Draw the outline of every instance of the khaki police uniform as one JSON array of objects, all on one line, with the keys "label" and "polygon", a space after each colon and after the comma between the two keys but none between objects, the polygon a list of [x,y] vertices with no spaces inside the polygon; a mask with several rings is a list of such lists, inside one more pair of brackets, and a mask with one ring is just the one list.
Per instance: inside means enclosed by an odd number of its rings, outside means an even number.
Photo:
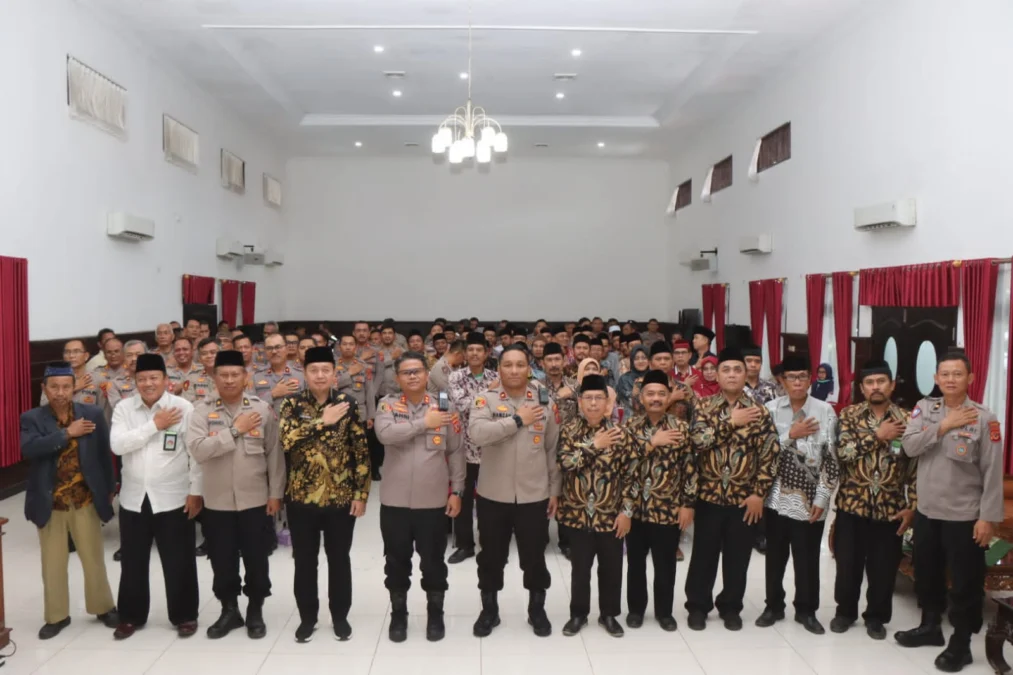
[{"label": "khaki police uniform", "polygon": [[167,369],[176,365],[171,346],[168,352],[161,352],[156,345],[147,352],[151,354],[158,354],[162,357]]},{"label": "khaki police uniform", "polygon": [[106,385],[104,391],[108,399],[110,409],[115,408],[116,404],[125,399],[130,398],[136,395],[137,391],[133,376],[124,374],[115,378]]},{"label": "khaki police uniform", "polygon": [[449,379],[451,374],[454,370],[447,361],[445,356],[437,360],[430,369],[429,375],[428,388],[431,393],[437,393],[440,391],[449,391]]},{"label": "khaki police uniform", "polygon": [[[83,377],[84,386],[74,392],[72,399],[74,402],[96,406],[102,409],[107,421],[111,420],[111,408],[109,405],[108,399],[101,385],[99,377],[91,373],[86,373]],[[40,399],[39,407],[48,405],[48,398],[43,390]],[[80,377],[76,377],[75,387],[81,385],[82,381]]]},{"label": "khaki police uniform", "polygon": [[442,592],[447,590],[447,566],[444,560],[447,542],[447,524],[445,512],[449,494],[454,493],[460,496],[465,480],[465,464],[462,446],[463,426],[455,413],[451,425],[429,428],[425,426],[424,417],[431,410],[438,410],[438,398],[425,394],[419,403],[414,404],[404,395],[385,396],[380,402],[374,427],[380,442],[386,446],[389,455],[380,492],[381,505],[380,526],[384,543],[386,586],[391,592],[405,592],[409,589],[413,550],[419,551],[422,575],[421,586],[427,592]]},{"label": "khaki police uniform", "polygon": [[213,377],[200,370],[200,371],[189,374],[182,384],[182,391],[179,395],[195,405],[209,399],[214,399],[218,397],[216,386]]},{"label": "khaki police uniform", "polygon": [[284,380],[294,379],[298,382],[299,388],[296,393],[303,391],[305,384],[304,374],[286,365],[280,373],[273,371],[270,366],[257,370],[254,374],[254,390],[257,397],[270,404],[277,412],[284,397],[275,400],[271,392],[274,387]]},{"label": "khaki police uniform", "polygon": [[166,376],[169,381],[169,385],[168,389],[170,393],[182,397],[183,388],[184,382],[191,374],[203,372],[203,367],[197,363],[191,363],[190,367],[185,372],[177,366],[167,367]]},{"label": "khaki police uniform", "polygon": [[[495,593],[503,588],[503,572],[507,559],[511,536],[516,535],[521,568],[524,572],[524,587],[530,591],[543,591],[549,587],[550,575],[545,563],[544,551],[548,541],[548,519],[546,515],[550,497],[559,497],[562,478],[556,456],[559,433],[559,412],[554,403],[539,403],[539,390],[548,391],[533,382],[529,382],[520,398],[511,398],[499,381],[495,386],[475,398],[469,413],[469,435],[472,442],[482,449],[482,468],[478,478],[478,525],[481,550],[478,556],[479,589]],[[517,409],[526,404],[539,405],[544,411],[544,419],[526,427],[518,427]]]},{"label": "khaki police uniform", "polygon": [[[368,419],[367,394],[371,385],[374,371],[365,361],[359,358],[355,358],[350,362],[345,362],[339,358],[336,362],[335,368],[337,377],[337,388],[339,392],[346,393],[356,400],[360,419],[364,420]],[[362,368],[356,375],[350,375],[348,370],[356,364]]]},{"label": "khaki police uniform", "polygon": [[[264,509],[268,499],[283,499],[286,479],[284,455],[280,447],[277,417],[269,404],[254,396],[244,396],[236,405],[228,405],[220,398],[206,400],[198,405],[191,416],[187,436],[187,449],[202,468],[204,507],[202,524],[214,573],[213,592],[222,602],[234,602],[242,590],[252,602],[262,602],[271,592],[268,563],[269,541],[265,533],[268,517]],[[242,435],[233,436],[232,427],[236,416],[257,412],[262,418],[261,424]],[[241,582],[239,574],[240,556],[245,568],[245,588]]]},{"label": "khaki police uniform", "polygon": [[[383,396],[400,394],[400,388],[396,381],[395,362],[394,351],[399,348],[395,345],[388,347],[380,346],[375,348],[375,367],[366,396],[367,414],[367,419],[374,419],[376,414],[376,403]],[[376,438],[375,429],[369,428],[367,432],[367,440],[370,451],[371,466],[374,480],[380,480],[379,468],[383,465],[385,454],[383,444]]]}]

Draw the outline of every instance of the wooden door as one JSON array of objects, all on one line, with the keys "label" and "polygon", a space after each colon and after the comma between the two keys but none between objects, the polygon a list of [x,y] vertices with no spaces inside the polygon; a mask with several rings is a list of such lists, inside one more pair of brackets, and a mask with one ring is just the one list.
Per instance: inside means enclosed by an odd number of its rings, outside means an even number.
[{"label": "wooden door", "polygon": [[[957,308],[915,308],[873,307],[872,352],[875,358],[882,358],[888,361],[895,370],[896,387],[893,399],[900,406],[910,410],[920,399],[930,394],[933,386],[931,376],[935,369],[936,358],[944,353],[956,343]],[[856,364],[858,370],[862,364]]]}]

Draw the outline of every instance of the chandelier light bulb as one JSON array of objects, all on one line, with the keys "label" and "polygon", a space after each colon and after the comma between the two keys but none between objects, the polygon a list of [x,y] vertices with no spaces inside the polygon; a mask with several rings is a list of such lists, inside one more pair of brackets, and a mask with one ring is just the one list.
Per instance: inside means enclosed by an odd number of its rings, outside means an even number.
[{"label": "chandelier light bulb", "polygon": [[475,138],[467,136],[460,140],[462,151],[462,156],[467,159],[474,158],[476,153],[476,147]]},{"label": "chandelier light bulb", "polygon": [[437,133],[441,139],[442,144],[445,148],[449,148],[454,141],[454,136],[453,131],[449,126],[441,127]]},{"label": "chandelier light bulb", "polygon": [[456,141],[449,147],[448,159],[451,164],[459,164],[462,162],[463,158],[462,150],[460,141]]},{"label": "chandelier light bulb", "polygon": [[508,149],[508,140],[507,135],[501,131],[495,135],[493,146],[493,150],[498,153],[505,153]]},{"label": "chandelier light bulb", "polygon": [[476,153],[476,158],[477,162],[482,164],[489,163],[492,157],[492,145],[482,140],[477,144]]},{"label": "chandelier light bulb", "polygon": [[435,154],[441,154],[445,152],[447,147],[443,142],[442,135],[438,132],[433,135],[431,144],[432,152]]},{"label": "chandelier light bulb", "polygon": [[492,126],[486,126],[481,129],[480,140],[482,143],[486,143],[491,146],[494,141],[496,135],[496,131]]}]

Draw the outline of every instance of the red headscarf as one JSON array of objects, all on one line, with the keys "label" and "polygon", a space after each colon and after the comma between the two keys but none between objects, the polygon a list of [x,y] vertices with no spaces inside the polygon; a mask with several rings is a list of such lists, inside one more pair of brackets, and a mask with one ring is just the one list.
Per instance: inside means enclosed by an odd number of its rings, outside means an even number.
[{"label": "red headscarf", "polygon": [[698,397],[703,398],[709,397],[720,393],[720,387],[716,379],[712,382],[707,380],[703,372],[704,366],[710,364],[716,368],[718,364],[716,357],[708,356],[698,362],[697,367],[701,372],[701,376],[693,388],[694,392]]}]

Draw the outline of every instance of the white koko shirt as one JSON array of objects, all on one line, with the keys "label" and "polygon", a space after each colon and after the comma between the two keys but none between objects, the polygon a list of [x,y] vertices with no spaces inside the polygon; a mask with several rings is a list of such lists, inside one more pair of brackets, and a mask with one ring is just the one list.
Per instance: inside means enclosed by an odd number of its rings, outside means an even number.
[{"label": "white koko shirt", "polygon": [[[123,457],[120,498],[121,507],[133,512],[140,512],[146,495],[153,514],[182,508],[188,495],[202,496],[202,478],[199,464],[191,458],[186,447],[184,432],[188,427],[193,405],[184,399],[166,392],[151,408],[145,405],[140,395],[121,401],[114,409],[111,423],[110,442],[113,453]],[[159,432],[153,417],[160,409],[179,408],[184,412],[179,423]],[[173,449],[167,451],[166,434],[176,433]]]}]

